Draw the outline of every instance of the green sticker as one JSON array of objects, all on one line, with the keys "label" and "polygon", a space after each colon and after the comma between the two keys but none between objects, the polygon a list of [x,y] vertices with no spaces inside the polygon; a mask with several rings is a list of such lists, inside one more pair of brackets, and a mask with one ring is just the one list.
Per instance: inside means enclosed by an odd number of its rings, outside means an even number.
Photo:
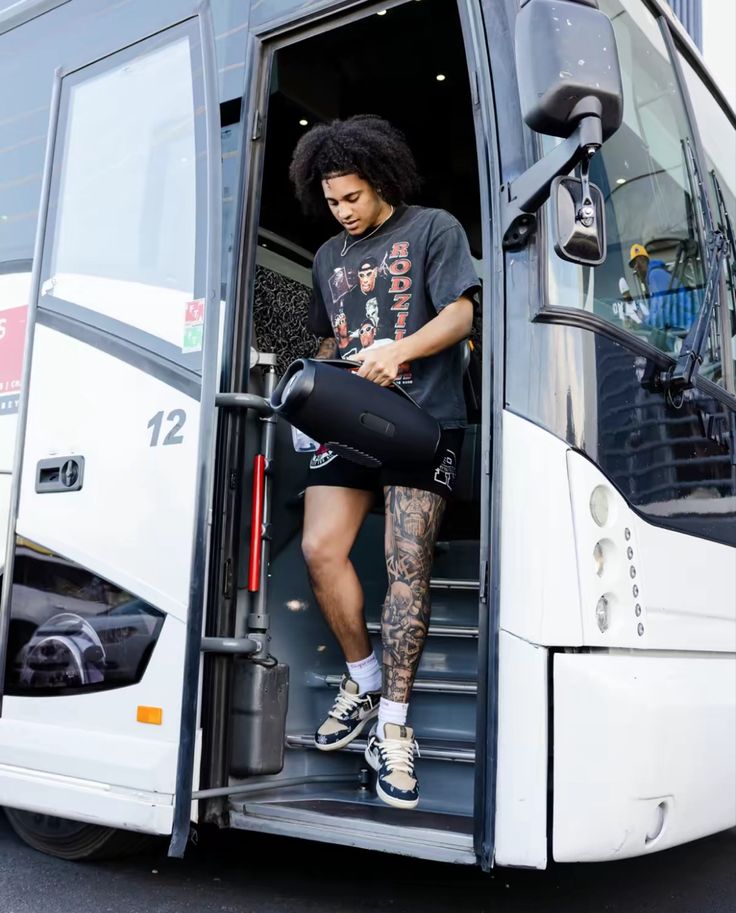
[{"label": "green sticker", "polygon": [[203,329],[202,324],[190,325],[185,327],[183,341],[182,350],[183,354],[202,351]]}]

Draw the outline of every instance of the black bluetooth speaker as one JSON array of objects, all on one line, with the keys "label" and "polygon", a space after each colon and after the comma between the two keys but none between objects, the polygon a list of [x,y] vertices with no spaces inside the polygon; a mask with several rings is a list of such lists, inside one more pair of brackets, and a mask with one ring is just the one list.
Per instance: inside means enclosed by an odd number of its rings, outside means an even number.
[{"label": "black bluetooth speaker", "polygon": [[409,395],[396,386],[384,387],[360,377],[352,370],[353,364],[299,358],[290,365],[272,395],[271,404],[276,413],[305,434],[342,456],[360,464],[371,467],[408,465],[430,462],[435,456],[440,436],[440,427],[436,420],[418,406]]}]

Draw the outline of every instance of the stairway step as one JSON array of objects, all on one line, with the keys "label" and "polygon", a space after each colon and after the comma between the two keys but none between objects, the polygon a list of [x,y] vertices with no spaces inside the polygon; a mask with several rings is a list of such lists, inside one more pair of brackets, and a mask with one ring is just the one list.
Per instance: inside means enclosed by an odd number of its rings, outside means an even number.
[{"label": "stairway step", "polygon": [[480,582],[476,579],[436,577],[430,579],[430,589],[456,590],[473,591],[479,591],[480,587]]},{"label": "stairway step", "polygon": [[[267,801],[238,802],[237,798],[230,801],[230,827],[311,839],[328,843],[350,845],[378,851],[406,854],[408,846],[412,856],[430,860],[474,865],[477,861],[473,848],[472,802],[466,814],[455,811],[451,814],[432,810],[423,779],[422,805],[410,814],[403,810],[390,808],[369,792],[332,786],[327,794],[324,787],[312,787],[313,798],[309,799],[309,787],[303,787],[301,796],[287,790],[279,797],[270,794]],[[443,779],[448,780],[445,769]]]},{"label": "stairway step", "polygon": [[478,540],[453,540],[449,541],[439,541],[436,545],[433,566],[433,574],[438,577],[462,577],[470,579],[479,577],[480,559],[480,544]]},{"label": "stairway step", "polygon": [[[452,742],[448,740],[427,740],[421,739],[419,758],[449,761],[470,764],[475,763],[475,749],[470,746],[474,743],[460,742]],[[311,733],[302,735],[286,735],[286,747],[294,749],[310,749],[317,750],[314,741],[314,737]],[[367,740],[358,738],[344,747],[341,751],[364,752],[367,744]]]},{"label": "stairway step", "polygon": [[[477,682],[422,679],[416,679],[412,689],[413,692],[430,692],[450,694],[477,694]],[[342,675],[316,676],[323,679],[325,685],[337,688],[342,680]]]},{"label": "stairway step", "polygon": [[[428,636],[459,638],[477,638],[479,635],[478,626],[429,625]],[[366,626],[369,633],[374,634],[381,634],[381,626],[380,622],[368,622]]]},{"label": "stairway step", "polygon": [[[471,747],[473,742],[451,742],[447,740],[434,740],[420,739],[419,752],[419,758],[428,758],[435,761],[456,761],[461,764],[475,764],[475,748]],[[286,748],[312,749],[317,750],[313,735],[286,735]],[[342,751],[364,752],[368,743],[368,739],[356,739],[340,750]]]}]

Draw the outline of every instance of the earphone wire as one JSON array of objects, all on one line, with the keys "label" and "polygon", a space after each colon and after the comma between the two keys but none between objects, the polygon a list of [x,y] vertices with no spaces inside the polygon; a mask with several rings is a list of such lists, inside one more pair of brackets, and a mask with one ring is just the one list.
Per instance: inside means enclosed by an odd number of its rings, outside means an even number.
[{"label": "earphone wire", "polygon": [[358,239],[348,246],[348,239],[349,237],[346,232],[346,236],[341,253],[341,257],[344,257],[346,253],[360,242],[369,238],[373,235],[393,216],[395,209],[393,205],[391,205],[391,211],[387,217],[367,235],[364,236]]}]

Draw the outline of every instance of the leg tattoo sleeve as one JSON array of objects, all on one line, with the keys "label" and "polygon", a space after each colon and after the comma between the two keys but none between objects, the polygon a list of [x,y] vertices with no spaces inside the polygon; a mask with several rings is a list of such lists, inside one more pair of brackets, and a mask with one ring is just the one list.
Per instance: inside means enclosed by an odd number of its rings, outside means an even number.
[{"label": "leg tattoo sleeve", "polygon": [[382,617],[383,665],[383,695],[390,700],[405,703],[408,699],[426,638],[430,615],[430,579],[434,549],[445,502],[441,496],[428,492],[401,486],[393,486],[385,488],[386,522],[386,562],[388,578],[388,589]]}]

